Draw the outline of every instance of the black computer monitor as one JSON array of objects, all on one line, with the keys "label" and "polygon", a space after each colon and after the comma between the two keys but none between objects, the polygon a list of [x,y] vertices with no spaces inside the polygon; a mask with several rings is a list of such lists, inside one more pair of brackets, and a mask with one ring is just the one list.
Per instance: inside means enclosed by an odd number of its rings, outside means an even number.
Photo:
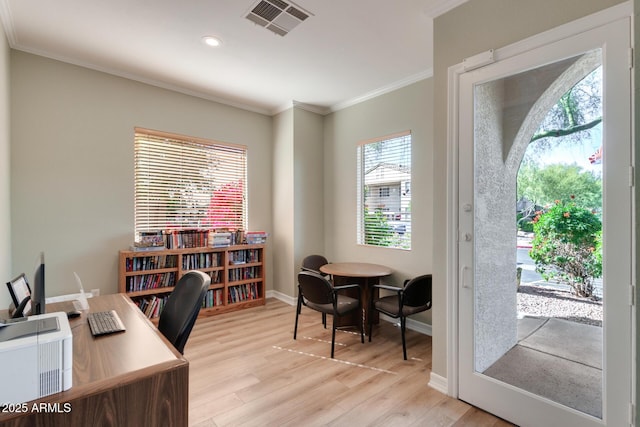
[{"label": "black computer monitor", "polygon": [[33,288],[31,298],[31,305],[32,309],[31,314],[36,315],[45,313],[45,274],[44,253],[41,252],[37,261],[34,275]]}]

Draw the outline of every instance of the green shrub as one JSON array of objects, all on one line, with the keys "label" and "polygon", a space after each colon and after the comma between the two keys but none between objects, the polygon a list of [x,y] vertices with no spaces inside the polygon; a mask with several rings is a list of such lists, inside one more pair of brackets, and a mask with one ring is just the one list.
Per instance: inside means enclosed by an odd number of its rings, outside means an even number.
[{"label": "green shrub", "polygon": [[522,213],[517,213],[517,226],[518,230],[525,232],[533,232],[533,223],[530,219],[529,217],[524,217]]},{"label": "green shrub", "polygon": [[389,247],[387,246],[392,246],[392,239],[394,235],[393,229],[389,224],[384,214],[381,210],[377,209],[371,214],[365,207],[364,225],[365,235],[365,244]]},{"label": "green shrub", "polygon": [[530,255],[536,264],[536,270],[542,274],[545,280],[556,279],[571,286],[577,295],[584,297],[593,297],[593,279],[602,276],[601,234],[602,224],[598,217],[589,210],[578,206],[572,203],[563,203],[557,200],[555,205],[544,213],[539,213],[534,219],[534,230],[535,236],[533,240]]}]

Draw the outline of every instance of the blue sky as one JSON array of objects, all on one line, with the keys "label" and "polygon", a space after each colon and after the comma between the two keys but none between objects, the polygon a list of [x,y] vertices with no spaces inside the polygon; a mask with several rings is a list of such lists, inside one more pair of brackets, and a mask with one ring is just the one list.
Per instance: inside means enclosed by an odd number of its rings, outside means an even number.
[{"label": "blue sky", "polygon": [[585,138],[581,144],[573,143],[559,146],[551,150],[536,154],[537,163],[541,165],[558,164],[577,164],[585,170],[591,171],[597,173],[601,173],[602,169],[602,164],[591,165],[589,161],[589,157],[596,152],[602,143],[602,123],[590,130],[591,138]]}]

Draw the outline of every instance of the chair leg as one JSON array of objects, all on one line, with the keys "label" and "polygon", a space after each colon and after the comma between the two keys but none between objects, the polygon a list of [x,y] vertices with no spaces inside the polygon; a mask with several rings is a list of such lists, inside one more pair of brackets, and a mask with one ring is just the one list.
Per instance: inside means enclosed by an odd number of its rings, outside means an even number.
[{"label": "chair leg", "polygon": [[403,354],[404,360],[407,360],[406,343],[405,338],[406,320],[407,319],[403,316],[400,317],[401,321],[401,332],[402,338]]},{"label": "chair leg", "polygon": [[364,314],[364,310],[361,309],[360,323],[361,341],[361,343],[364,343],[364,331],[365,325]]},{"label": "chair leg", "polygon": [[332,334],[331,353],[331,358],[334,358],[335,338],[336,328],[336,323],[335,314],[332,318]]},{"label": "chair leg", "polygon": [[295,321],[294,334],[294,340],[295,340],[297,335],[298,317],[301,311],[302,299],[303,298],[299,295],[298,299],[296,315]]},{"label": "chair leg", "polygon": [[326,313],[322,313],[322,320],[324,328],[326,329]]}]

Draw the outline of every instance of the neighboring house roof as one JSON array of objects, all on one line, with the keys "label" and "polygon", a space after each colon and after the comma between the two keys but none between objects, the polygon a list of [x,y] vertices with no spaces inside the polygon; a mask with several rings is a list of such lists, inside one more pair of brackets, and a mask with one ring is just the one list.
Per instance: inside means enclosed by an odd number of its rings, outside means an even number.
[{"label": "neighboring house roof", "polygon": [[380,162],[365,172],[365,183],[368,185],[377,185],[395,183],[411,180],[410,167],[398,164]]}]

